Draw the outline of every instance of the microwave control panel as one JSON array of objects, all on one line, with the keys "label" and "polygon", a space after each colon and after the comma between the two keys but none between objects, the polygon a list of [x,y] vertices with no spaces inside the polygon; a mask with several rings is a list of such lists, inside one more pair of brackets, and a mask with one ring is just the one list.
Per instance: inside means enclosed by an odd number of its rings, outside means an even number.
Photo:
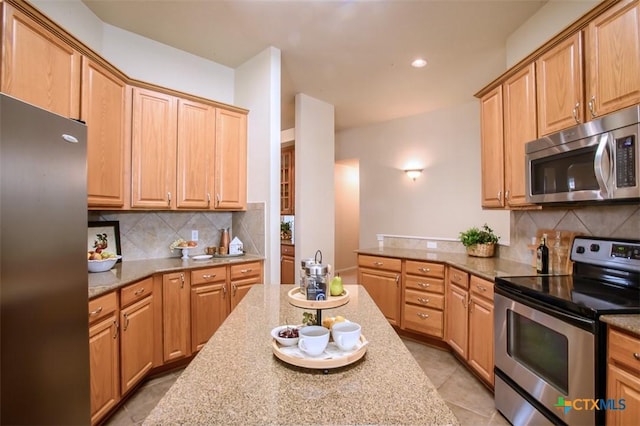
[{"label": "microwave control panel", "polygon": [[635,146],[636,142],[634,134],[626,137],[616,139],[616,153],[615,157],[616,179],[616,184],[617,188],[636,187],[636,148]]}]

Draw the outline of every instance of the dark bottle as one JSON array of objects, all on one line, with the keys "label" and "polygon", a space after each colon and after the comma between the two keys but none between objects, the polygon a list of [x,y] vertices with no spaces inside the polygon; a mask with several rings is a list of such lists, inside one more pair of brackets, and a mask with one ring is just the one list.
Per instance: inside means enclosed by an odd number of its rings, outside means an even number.
[{"label": "dark bottle", "polygon": [[536,265],[537,273],[542,274],[549,274],[549,250],[547,246],[546,247],[547,234],[543,234],[540,244],[537,249]]}]

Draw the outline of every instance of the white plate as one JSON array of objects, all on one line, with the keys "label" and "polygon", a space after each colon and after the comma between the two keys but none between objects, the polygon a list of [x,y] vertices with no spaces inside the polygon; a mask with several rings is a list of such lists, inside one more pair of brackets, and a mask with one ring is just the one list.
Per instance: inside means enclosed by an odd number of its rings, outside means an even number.
[{"label": "white plate", "polygon": [[197,255],[192,257],[193,260],[205,260],[210,259],[214,256],[212,255]]}]

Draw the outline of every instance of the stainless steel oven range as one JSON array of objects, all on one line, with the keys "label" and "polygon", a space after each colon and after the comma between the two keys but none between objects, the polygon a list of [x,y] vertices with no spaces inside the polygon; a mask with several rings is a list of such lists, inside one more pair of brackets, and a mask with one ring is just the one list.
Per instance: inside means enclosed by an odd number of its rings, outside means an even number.
[{"label": "stainless steel oven range", "polygon": [[598,320],[602,314],[640,314],[640,240],[609,239],[593,237],[576,237],[572,245],[573,275],[545,275],[496,278],[494,302],[495,352],[495,406],[513,425],[563,424],[572,425],[604,425],[605,411],[594,409],[591,400],[606,400],[606,325]]}]

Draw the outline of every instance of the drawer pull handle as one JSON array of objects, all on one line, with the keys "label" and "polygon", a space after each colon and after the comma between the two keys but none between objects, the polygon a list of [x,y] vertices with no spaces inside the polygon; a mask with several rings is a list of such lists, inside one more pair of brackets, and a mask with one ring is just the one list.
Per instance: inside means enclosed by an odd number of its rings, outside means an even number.
[{"label": "drawer pull handle", "polygon": [[455,274],[454,276],[454,280],[459,281],[461,278],[459,274]]},{"label": "drawer pull handle", "polygon": [[102,313],[103,307],[99,306],[101,307],[97,307],[99,308],[95,310],[90,312],[89,315],[91,316],[99,314],[101,311]]},{"label": "drawer pull handle", "polygon": [[128,313],[123,314],[124,318],[123,332],[127,330],[129,323]]},{"label": "drawer pull handle", "polygon": [[250,268],[248,269],[243,269],[242,268],[241,273],[245,274],[243,273],[249,273],[253,271],[254,270]]},{"label": "drawer pull handle", "polygon": [[633,355],[635,359],[640,361],[640,353],[635,352]]},{"label": "drawer pull handle", "polygon": [[418,270],[423,273],[426,273],[431,271],[430,268],[420,267]]},{"label": "drawer pull handle", "polygon": [[143,293],[144,293],[145,289],[143,286],[142,288],[141,288],[134,292],[134,295],[137,296]]},{"label": "drawer pull handle", "polygon": [[202,278],[207,279],[215,278],[217,274],[206,274],[202,275]]},{"label": "drawer pull handle", "polygon": [[421,319],[425,319],[429,318],[429,314],[421,313],[417,313],[417,317],[418,315]]},{"label": "drawer pull handle", "polygon": [[487,290],[486,287],[479,285],[477,285],[477,287],[480,291],[485,292]]},{"label": "drawer pull handle", "polygon": [[418,282],[417,285],[423,288],[428,288],[430,285],[430,283],[428,283]]},{"label": "drawer pull handle", "polygon": [[113,322],[114,329],[114,333],[112,338],[115,339],[118,337],[119,333],[119,325],[117,321],[115,319]]},{"label": "drawer pull handle", "polygon": [[377,267],[383,266],[383,262],[381,262],[375,261],[377,262],[373,262],[373,265]]},{"label": "drawer pull handle", "polygon": [[417,299],[418,301],[419,302],[423,304],[427,304],[429,303],[429,299],[427,298],[418,297]]}]

